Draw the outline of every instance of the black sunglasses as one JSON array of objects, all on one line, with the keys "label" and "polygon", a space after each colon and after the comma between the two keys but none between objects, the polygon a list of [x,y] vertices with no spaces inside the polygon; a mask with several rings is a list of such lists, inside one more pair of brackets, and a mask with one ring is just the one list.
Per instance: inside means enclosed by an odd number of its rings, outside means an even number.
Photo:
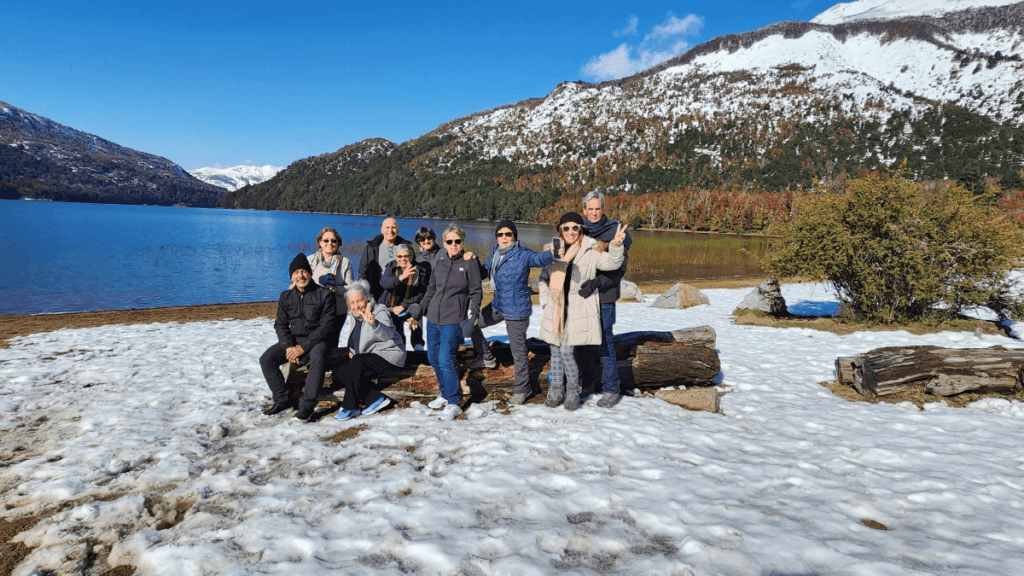
[{"label": "black sunglasses", "polygon": [[444,241],[446,242],[445,243],[449,245],[455,244],[456,245],[460,245],[464,242],[463,241],[462,239],[448,239]]},{"label": "black sunglasses", "polygon": [[495,236],[499,238],[502,237],[514,237],[514,234],[511,232],[496,232]]},{"label": "black sunglasses", "polygon": [[325,238],[320,241],[324,243],[329,243],[336,244],[339,242],[338,239],[332,238],[329,239]]}]

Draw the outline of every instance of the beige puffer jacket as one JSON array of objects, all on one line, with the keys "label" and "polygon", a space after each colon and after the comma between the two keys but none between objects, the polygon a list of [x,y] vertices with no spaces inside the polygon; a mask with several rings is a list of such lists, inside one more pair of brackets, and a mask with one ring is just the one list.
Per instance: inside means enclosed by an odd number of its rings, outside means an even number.
[{"label": "beige puffer jacket", "polygon": [[[584,238],[583,246],[573,261],[572,265],[570,283],[568,288],[569,298],[567,309],[566,330],[569,335],[569,346],[600,345],[602,338],[600,304],[600,296],[596,290],[589,298],[583,298],[578,294],[581,284],[595,278],[597,270],[613,271],[621,266],[624,257],[622,246],[609,245],[607,252],[600,252],[595,249],[595,242],[589,238]],[[541,282],[539,288],[543,314],[539,337],[546,342],[557,346],[561,344],[554,333],[554,312],[555,306],[551,306],[550,289],[546,282]]]}]

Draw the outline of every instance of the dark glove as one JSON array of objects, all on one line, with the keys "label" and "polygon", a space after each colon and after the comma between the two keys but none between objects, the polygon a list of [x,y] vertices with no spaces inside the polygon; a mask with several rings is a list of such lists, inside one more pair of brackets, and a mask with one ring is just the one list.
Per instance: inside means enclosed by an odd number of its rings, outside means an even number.
[{"label": "dark glove", "polygon": [[587,298],[593,294],[598,288],[598,283],[596,279],[592,279],[584,282],[581,284],[578,294],[583,298]]},{"label": "dark glove", "polygon": [[414,303],[409,306],[406,310],[408,316],[417,320],[421,319],[422,313],[419,303]]},{"label": "dark glove", "polygon": [[334,275],[329,273],[320,276],[317,283],[322,286],[331,285],[335,285]]}]

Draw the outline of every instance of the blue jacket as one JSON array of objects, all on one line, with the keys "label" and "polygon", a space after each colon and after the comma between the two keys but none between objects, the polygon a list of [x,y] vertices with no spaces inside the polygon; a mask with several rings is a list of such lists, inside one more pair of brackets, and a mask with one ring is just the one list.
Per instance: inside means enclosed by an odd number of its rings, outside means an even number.
[{"label": "blue jacket", "polygon": [[529,318],[532,311],[531,292],[528,281],[529,269],[533,267],[544,267],[553,260],[552,252],[537,252],[522,246],[517,241],[511,250],[505,254],[495,270],[491,270],[493,259],[499,247],[494,245],[491,255],[484,265],[485,273],[484,278],[494,278],[495,292],[491,306],[509,320],[523,320]]}]

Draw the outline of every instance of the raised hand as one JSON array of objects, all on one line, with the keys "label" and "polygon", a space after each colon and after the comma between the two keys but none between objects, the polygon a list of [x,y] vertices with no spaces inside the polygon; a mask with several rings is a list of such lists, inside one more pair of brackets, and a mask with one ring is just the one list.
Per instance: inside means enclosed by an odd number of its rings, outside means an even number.
[{"label": "raised hand", "polygon": [[616,233],[611,243],[616,246],[621,246],[625,240],[626,234],[626,230],[628,227],[628,225],[624,225],[620,223],[617,228]]}]

